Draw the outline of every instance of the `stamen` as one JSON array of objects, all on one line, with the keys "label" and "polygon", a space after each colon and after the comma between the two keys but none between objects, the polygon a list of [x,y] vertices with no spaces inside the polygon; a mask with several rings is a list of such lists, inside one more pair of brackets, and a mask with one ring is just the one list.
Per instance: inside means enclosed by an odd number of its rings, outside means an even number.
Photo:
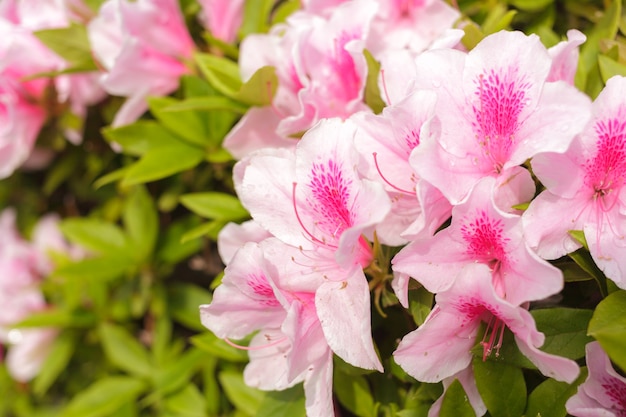
[{"label": "stamen", "polygon": [[482,340],[480,343],[483,348],[483,361],[485,361],[495,349],[495,356],[499,358],[499,352],[503,342],[505,323],[498,317],[492,314],[490,318]]},{"label": "stamen", "polygon": [[380,168],[377,159],[377,152],[372,153],[377,171],[384,182],[394,189],[395,190],[405,194],[416,196],[416,192],[412,191],[408,191],[400,188],[394,185],[385,177]]},{"label": "stamen", "polygon": [[296,200],[296,191],[297,183],[293,181],[292,198],[292,202],[294,209],[295,214],[299,223],[303,230],[310,238],[313,243],[319,244],[324,246],[333,247],[333,246],[324,241],[319,239],[310,232],[304,224],[301,219],[298,212]]},{"label": "stamen", "polygon": [[386,83],[385,75],[385,71],[382,67],[380,70],[381,77],[381,81],[383,86],[383,91],[385,95],[387,102],[391,107],[392,103],[392,102],[389,96]]},{"label": "stamen", "polygon": [[[227,344],[235,348],[246,351],[256,351],[275,346],[287,340],[286,336],[277,340],[265,345],[254,347],[245,346],[239,345],[231,341],[230,339],[226,338],[223,339]],[[271,336],[265,335],[266,339],[269,341],[271,340]]]}]

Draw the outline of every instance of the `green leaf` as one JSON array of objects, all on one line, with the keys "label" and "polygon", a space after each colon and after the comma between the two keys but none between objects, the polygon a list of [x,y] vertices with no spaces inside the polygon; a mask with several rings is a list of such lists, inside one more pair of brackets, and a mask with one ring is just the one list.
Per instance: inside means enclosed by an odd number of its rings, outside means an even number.
[{"label": "green leaf", "polygon": [[127,237],[120,227],[100,219],[92,218],[69,218],[62,221],[60,225],[61,231],[69,241],[85,248],[91,251],[102,254],[115,254],[115,255],[129,251],[132,247]]},{"label": "green leaf", "polygon": [[34,34],[41,42],[68,62],[71,68],[82,71],[89,71],[98,69],[92,58],[91,48],[87,33],[86,25],[72,24],[68,27],[55,29],[47,29],[34,32]]},{"label": "green leaf", "polygon": [[423,286],[417,289],[409,291],[409,310],[415,322],[418,326],[424,323],[425,320],[432,308],[434,295],[426,290]]},{"label": "green leaf", "polygon": [[114,280],[125,274],[131,267],[135,266],[134,261],[126,256],[132,256],[127,252],[126,254],[118,254],[84,259],[79,261],[61,266],[54,271],[53,276],[62,277],[69,280],[74,279],[86,282],[94,281],[99,282],[105,282]]},{"label": "green leaf", "polygon": [[149,377],[152,373],[152,368],[147,351],[126,329],[120,326],[107,323],[102,323],[99,327],[99,333],[103,348],[107,357],[111,363],[120,369],[140,377]]},{"label": "green leaf", "polygon": [[205,399],[198,389],[193,383],[190,383],[181,390],[168,397],[164,402],[166,411],[173,413],[178,417],[206,417],[205,407],[206,409]]},{"label": "green leaf", "polygon": [[153,252],[157,239],[159,224],[158,214],[151,197],[143,186],[136,186],[127,199],[123,213],[123,220],[129,237],[133,245],[134,251],[136,258],[142,261],[146,260]]},{"label": "green leaf", "polygon": [[134,378],[122,376],[110,376],[98,380],[83,391],[79,393],[72,399],[67,407],[63,412],[62,417],[106,417],[114,415],[123,406],[127,403],[132,402],[147,388],[144,382]]},{"label": "green leaf", "polygon": [[130,167],[123,181],[123,185],[133,185],[158,180],[192,168],[199,164],[204,158],[205,153],[202,149],[177,141],[164,146],[149,150],[139,161]]},{"label": "green leaf", "polygon": [[178,263],[196,253],[200,251],[202,244],[199,240],[193,240],[185,242],[181,242],[182,237],[189,229],[198,225],[199,221],[197,217],[193,216],[177,220],[170,225],[161,236],[157,253],[157,258],[167,263],[174,264]]},{"label": "green leaf", "polygon": [[182,195],[179,200],[186,208],[203,217],[211,219],[226,220],[241,220],[249,217],[249,213],[241,204],[238,198],[229,194],[217,192],[203,192],[201,193],[194,193]]},{"label": "green leaf", "polygon": [[238,92],[233,95],[232,98],[252,106],[263,106],[270,105],[278,87],[278,80],[275,68],[270,66],[265,66],[258,69],[251,77],[251,78],[242,85]]},{"label": "green leaf", "polygon": [[478,390],[491,415],[501,417],[519,417],[523,414],[526,404],[526,386],[522,370],[518,367],[501,362],[493,361],[483,361],[482,358],[474,357],[473,362],[473,369]]},{"label": "green leaf", "polygon": [[181,243],[187,243],[196,239],[206,236],[215,241],[219,232],[225,225],[228,221],[216,220],[215,221],[207,222],[193,228],[185,233],[181,238]]},{"label": "green leaf", "polygon": [[81,327],[90,327],[96,322],[96,318],[92,313],[85,311],[69,311],[57,308],[51,308],[49,309],[33,313],[32,313],[24,319],[13,326],[17,328],[60,327],[58,328]]},{"label": "green leaf", "polygon": [[207,80],[216,90],[225,95],[232,98],[240,89],[243,83],[240,78],[238,65],[229,59],[218,57],[214,55],[202,53],[197,53],[193,56],[201,72]]},{"label": "green leaf", "polygon": [[126,175],[128,171],[129,167],[125,167],[118,169],[111,172],[98,178],[93,184],[94,189],[98,189],[108,184],[122,180]]},{"label": "green leaf", "polygon": [[294,387],[281,391],[273,391],[267,392],[259,408],[259,411],[256,417],[306,417],[304,392],[302,388],[302,384],[299,384]]},{"label": "green leaf", "polygon": [[163,147],[171,143],[180,141],[176,136],[165,128],[159,123],[153,120],[141,120],[131,124],[115,128],[109,127],[102,128],[102,133],[107,141],[116,143],[120,145],[125,153],[136,156],[142,156],[151,149]]},{"label": "green leaf", "polygon": [[203,331],[207,329],[201,324],[200,320],[199,305],[211,303],[212,297],[210,292],[202,288],[192,284],[186,283],[176,283],[171,286],[168,291],[169,297],[169,306],[171,315],[176,321],[194,330]]},{"label": "green leaf", "polygon": [[239,38],[243,39],[247,36],[254,33],[263,33],[268,32],[270,20],[270,14],[275,2],[274,0],[246,0],[244,4],[243,22],[239,30]]},{"label": "green leaf", "polygon": [[154,382],[155,390],[152,395],[156,397],[173,392],[180,389],[186,385],[190,380],[207,358],[206,353],[194,348],[190,348],[182,355],[164,367],[156,370],[153,381]]},{"label": "green leaf", "polygon": [[364,54],[367,64],[367,76],[364,94],[364,101],[372,110],[375,114],[379,114],[385,106],[385,102],[381,99],[381,93],[378,84],[378,78],[380,71],[380,64],[368,50],[364,50]]},{"label": "green leaf", "polygon": [[374,402],[370,388],[365,377],[351,375],[341,372],[334,372],[333,384],[333,388],[341,404],[352,413],[360,417],[375,417],[374,406]]},{"label": "green leaf", "polygon": [[626,76],[626,65],[618,62],[605,55],[598,55],[598,61],[599,67],[602,78],[605,84],[612,77],[617,75],[622,76]]},{"label": "green leaf", "polygon": [[587,241],[583,231],[581,230],[570,230],[569,229],[568,234],[578,242],[587,250],[589,249]]},{"label": "green leaf", "polygon": [[193,345],[217,358],[223,359],[229,362],[246,362],[249,360],[247,352],[244,350],[238,349],[228,344],[210,332],[206,332],[201,334],[190,337],[190,341]]},{"label": "green leaf", "polygon": [[595,279],[598,284],[598,286],[603,297],[607,295],[608,293],[606,278],[604,274],[597,266],[593,260],[589,252],[586,249],[582,248],[567,255],[575,261],[577,265],[578,265],[592,277]]},{"label": "green leaf", "polygon": [[588,334],[597,340],[613,362],[623,369],[621,370],[626,370],[626,291],[619,290],[612,293],[598,304],[589,325]]},{"label": "green leaf", "polygon": [[470,403],[466,393],[458,379],[455,379],[447,388],[443,398],[439,415],[441,417],[475,417],[476,415],[472,406]]},{"label": "green leaf", "polygon": [[509,3],[515,7],[521,10],[528,12],[537,12],[542,10],[546,8],[550,5],[554,3],[554,0],[510,0]]},{"label": "green leaf", "polygon": [[244,383],[242,373],[231,371],[223,371],[219,373],[218,378],[229,401],[239,410],[251,417],[256,416],[264,399],[265,393],[262,391],[249,387]]},{"label": "green leaf", "polygon": [[212,143],[207,133],[207,127],[201,113],[192,110],[180,111],[174,113],[166,110],[168,108],[180,102],[172,97],[151,97],[147,100],[151,112],[166,129],[193,145],[204,147]]},{"label": "green leaf", "polygon": [[163,112],[177,112],[193,110],[209,111],[220,110],[225,110],[242,115],[247,111],[248,107],[245,106],[224,96],[206,96],[202,97],[194,97],[185,99],[167,107],[163,108]]},{"label": "green leaf", "polygon": [[75,350],[77,340],[76,333],[69,331],[63,331],[55,338],[48,354],[39,372],[35,378],[32,385],[33,391],[37,396],[42,396],[50,387],[55,381],[61,373],[67,366]]},{"label": "green leaf", "polygon": [[571,384],[550,379],[545,381],[535,388],[528,398],[528,406],[525,415],[528,417],[565,417],[567,414],[565,404],[577,391],[577,387],[586,379],[587,375],[586,368],[583,368],[577,379]]},{"label": "green leaf", "polygon": [[585,345],[594,340],[586,335],[586,330],[593,312],[588,310],[565,308],[550,308],[531,311],[536,323],[537,329],[545,334],[545,341],[541,349],[545,352],[575,360],[585,357]]},{"label": "green leaf", "polygon": [[517,12],[516,10],[511,10],[507,11],[506,7],[502,3],[497,3],[489,9],[489,13],[486,18],[482,26],[483,32],[487,35],[498,32],[498,31],[509,28],[513,18]]}]

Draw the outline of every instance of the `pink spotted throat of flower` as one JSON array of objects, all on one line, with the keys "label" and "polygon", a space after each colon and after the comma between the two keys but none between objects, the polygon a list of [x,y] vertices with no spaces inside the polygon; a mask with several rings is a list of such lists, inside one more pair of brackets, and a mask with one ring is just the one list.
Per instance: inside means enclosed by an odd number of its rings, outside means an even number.
[{"label": "pink spotted throat of flower", "polygon": [[495,205],[492,198],[495,179],[488,177],[479,182],[468,197],[467,202],[453,207],[451,225],[432,237],[414,240],[397,254],[392,261],[393,270],[407,274],[415,279],[431,292],[437,293],[448,289],[453,285],[458,273],[469,265],[477,263],[486,265],[491,272],[493,285],[497,294],[513,304],[520,305],[528,301],[542,299],[560,291],[563,285],[563,279],[560,271],[533,253],[524,242],[521,220],[519,216],[502,212]]}]

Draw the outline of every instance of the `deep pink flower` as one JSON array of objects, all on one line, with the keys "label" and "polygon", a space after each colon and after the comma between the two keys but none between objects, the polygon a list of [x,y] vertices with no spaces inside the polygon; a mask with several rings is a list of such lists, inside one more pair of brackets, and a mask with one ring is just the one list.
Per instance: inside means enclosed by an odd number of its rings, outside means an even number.
[{"label": "deep pink flower", "polygon": [[[441,120],[441,134],[433,140],[424,140],[416,151],[415,168],[420,176],[437,187],[454,204],[461,202],[480,179],[487,176],[496,177],[500,185],[509,184],[512,178],[522,179],[519,165],[540,152],[564,152],[574,137],[582,128],[589,118],[589,98],[565,82],[546,82],[552,65],[552,60],[537,36],[503,31],[484,38],[473,50],[466,54],[456,50],[445,49],[423,52],[416,60],[417,71],[415,81],[415,88],[434,89],[438,95],[436,116]],[[533,187],[530,175],[525,174],[523,189]]]},{"label": "deep pink flower", "polygon": [[513,305],[520,305],[525,302],[542,299],[559,292],[563,286],[563,278],[560,270],[537,256],[525,243],[520,216],[506,213],[498,209],[493,200],[494,178],[485,178],[476,185],[465,202],[453,208],[451,225],[431,238],[416,239],[403,248],[392,260],[393,270],[411,276],[422,284],[429,291],[435,293],[449,289],[461,270],[473,263],[483,263],[491,269],[493,283],[496,293]]},{"label": "deep pink flower", "polygon": [[536,156],[531,162],[534,172],[546,188],[531,204],[523,216],[526,236],[531,247],[536,248],[540,256],[549,259],[555,259],[579,248],[581,244],[569,235],[569,230],[583,230],[593,259],[606,275],[622,288],[626,288],[626,239],[626,197],[626,110],[626,78],[614,77],[609,80],[605,88],[593,103],[593,118],[564,154],[548,153]]},{"label": "deep pink flower", "polygon": [[113,125],[120,125],[130,123],[137,119],[147,108],[146,98],[151,95],[159,96],[169,94],[177,88],[180,76],[188,71],[184,61],[190,59],[195,46],[186,28],[177,0],[139,0],[132,2],[125,0],[109,0],[101,6],[98,16],[89,23],[88,30],[94,54],[108,72],[102,79],[102,85],[108,93],[129,98],[115,116]]},{"label": "deep pink flower", "polygon": [[542,352],[538,349],[544,342],[544,335],[537,331],[532,315],[525,309],[510,303],[498,296],[492,284],[492,273],[488,266],[479,263],[466,265],[459,273],[449,290],[436,294],[436,304],[423,325],[403,338],[394,354],[395,361],[410,375],[423,382],[437,382],[454,375],[470,365],[472,358],[471,350],[476,343],[479,331],[483,322],[487,324],[485,333],[482,337],[483,355],[484,360],[492,354],[498,355],[502,343],[504,331],[508,329],[513,333],[518,349],[545,375],[561,381],[572,382],[578,375],[579,369],[575,361]]},{"label": "deep pink flower", "polygon": [[626,379],[615,371],[610,360],[598,342],[591,342],[586,347],[586,361],[589,373],[585,382],[579,386],[576,394],[566,402],[566,411],[574,417],[622,417],[626,415]]}]

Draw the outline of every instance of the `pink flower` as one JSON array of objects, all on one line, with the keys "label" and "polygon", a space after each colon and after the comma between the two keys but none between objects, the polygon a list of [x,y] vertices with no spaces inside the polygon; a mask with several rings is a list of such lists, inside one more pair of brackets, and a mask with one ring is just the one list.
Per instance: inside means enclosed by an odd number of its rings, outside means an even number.
[{"label": "pink flower", "polygon": [[217,38],[225,42],[232,43],[236,40],[238,30],[241,26],[243,18],[243,14],[244,0],[198,0],[202,9],[201,20],[215,38]]},{"label": "pink flower", "polygon": [[383,51],[394,49],[408,49],[415,53],[423,52],[434,42],[449,30],[460,16],[459,12],[441,0],[378,0],[379,10],[372,26],[372,32],[367,47],[376,57]]},{"label": "pink flower", "polygon": [[129,98],[118,112],[113,122],[115,126],[130,123],[137,119],[147,108],[146,98],[151,95],[166,95],[177,89],[180,76],[188,71],[184,61],[190,58],[195,45],[188,34],[177,0],[139,0],[132,2],[125,0],[109,0],[102,5],[98,16],[89,23],[88,28],[94,54],[108,72],[102,79],[103,88],[111,94]]},{"label": "pink flower", "polygon": [[367,67],[363,52],[369,25],[376,11],[376,4],[368,2],[348,2],[333,9],[332,14],[325,18],[302,12],[293,14],[284,25],[275,26],[268,35],[251,35],[242,42],[240,63],[242,79],[246,80],[259,68],[269,65],[276,67],[279,85],[271,107],[251,109],[225,138],[224,145],[236,158],[242,158],[254,150],[267,146],[288,146],[294,142],[290,135],[298,135],[310,128],[320,119],[332,117],[346,118],[358,111],[368,109],[363,102],[363,91],[367,74]]},{"label": "pink flower", "polygon": [[327,344],[316,313],[314,289],[319,285],[315,276],[302,275],[297,264],[290,262],[290,255],[298,256],[298,250],[272,238],[259,243],[248,243],[237,252],[227,267],[222,283],[215,291],[212,304],[200,306],[202,323],[219,337],[239,339],[254,331],[260,331],[252,338],[249,348],[250,362],[244,371],[244,380],[248,385],[266,390],[281,390],[304,381],[307,415],[314,417],[333,416],[332,395],[332,353]]},{"label": "pink flower", "polygon": [[496,177],[500,185],[509,184],[513,177],[524,183],[518,187],[532,190],[533,184],[529,175],[518,166],[539,152],[563,152],[588,119],[589,98],[564,82],[548,83],[547,79],[553,62],[537,36],[503,31],[487,37],[467,54],[454,50],[445,49],[423,52],[417,59],[416,88],[434,89],[438,95],[436,116],[441,120],[441,135],[431,140],[424,140],[416,152],[414,166],[421,178],[433,184],[454,204],[461,202],[480,179],[487,176]]},{"label": "pink flower", "polygon": [[576,417],[621,417],[626,415],[626,378],[616,372],[613,368],[610,360],[598,342],[592,342],[586,345],[586,361],[589,373],[585,382],[579,386],[576,394],[567,401],[566,408],[568,413]]},{"label": "pink flower", "polygon": [[590,252],[598,267],[621,288],[626,288],[625,224],[626,202],[624,197],[626,177],[626,77],[612,77],[594,103],[592,119],[564,154],[549,153],[538,155],[531,161],[534,172],[546,188],[531,204],[523,216],[526,236],[530,246],[537,249],[538,254],[547,259],[555,259],[579,248],[580,244],[569,235],[569,230],[583,230]]},{"label": "pink flower", "polygon": [[542,352],[538,349],[544,342],[544,335],[537,331],[532,315],[525,309],[512,304],[498,296],[492,285],[492,273],[488,266],[481,264],[469,264],[459,272],[450,290],[436,294],[436,304],[423,325],[403,338],[394,354],[395,361],[410,375],[423,382],[437,382],[454,375],[470,365],[472,358],[471,348],[475,345],[482,322],[486,323],[486,330],[481,342],[483,349],[483,361],[493,353],[497,356],[503,340],[503,335],[507,328],[512,332],[519,349],[543,374],[561,381],[572,382],[578,375],[579,369],[574,361]]},{"label": "pink flower", "polygon": [[422,284],[428,291],[436,293],[450,289],[460,272],[470,264],[478,262],[488,266],[492,274],[492,282],[497,295],[513,305],[520,305],[525,302],[542,299],[559,292],[563,286],[563,278],[560,270],[538,257],[525,243],[520,216],[506,213],[498,209],[493,200],[492,191],[494,187],[495,179],[486,177],[476,185],[465,202],[453,208],[451,225],[431,238],[425,238],[414,240],[400,251],[392,260],[393,270],[411,276]]},{"label": "pink flower", "polygon": [[434,115],[436,96],[432,91],[419,90],[398,103],[384,108],[381,116],[366,112],[357,113],[352,118],[358,126],[355,144],[367,164],[366,177],[383,184],[392,202],[392,207],[388,216],[377,228],[377,235],[382,243],[393,246],[399,246],[422,233],[432,235],[441,224],[450,216],[451,206],[438,190],[426,183],[420,181],[410,162],[410,157],[414,149],[419,146],[420,140],[424,133],[435,134],[437,129],[429,126],[439,124]]},{"label": "pink flower", "polygon": [[320,285],[315,294],[315,303],[324,334],[332,350],[346,361],[356,366],[371,369],[382,369],[371,340],[369,288],[362,269],[373,259],[371,249],[365,237],[371,237],[374,228],[387,214],[390,203],[381,185],[360,178],[358,171],[359,156],[352,143],[356,127],[350,122],[331,119],[321,121],[304,135],[294,152],[280,150],[255,154],[239,163],[246,168],[237,187],[239,197],[255,221],[277,238],[300,251],[302,259],[300,269],[319,276]]},{"label": "pink flower", "polygon": [[468,367],[456,374],[443,380],[444,392],[435,403],[431,406],[428,413],[428,417],[435,417],[439,416],[444,396],[450,384],[457,380],[461,383],[470,403],[472,406],[477,416],[482,416],[488,411],[478,391],[473,371],[471,367]]},{"label": "pink flower", "polygon": [[16,380],[24,382],[34,377],[47,357],[52,340],[58,332],[54,329],[44,328],[19,329],[12,326],[34,313],[47,308],[47,304],[41,291],[40,284],[43,278],[52,272],[53,264],[50,258],[50,251],[56,251],[76,257],[81,257],[83,252],[64,241],[57,227],[57,218],[50,215],[44,216],[35,227],[33,242],[28,242],[22,238],[16,228],[15,213],[12,209],[5,209],[0,215],[0,235],[4,236],[0,244],[0,306],[0,342],[9,344],[9,352],[7,356],[7,366],[10,373]]},{"label": "pink flower", "polygon": [[574,79],[578,65],[579,55],[578,47],[586,41],[586,36],[577,30],[572,29],[567,32],[568,40],[563,41],[548,49],[548,52],[553,61],[547,81],[557,81],[561,80],[566,82],[571,85],[574,85]]}]

